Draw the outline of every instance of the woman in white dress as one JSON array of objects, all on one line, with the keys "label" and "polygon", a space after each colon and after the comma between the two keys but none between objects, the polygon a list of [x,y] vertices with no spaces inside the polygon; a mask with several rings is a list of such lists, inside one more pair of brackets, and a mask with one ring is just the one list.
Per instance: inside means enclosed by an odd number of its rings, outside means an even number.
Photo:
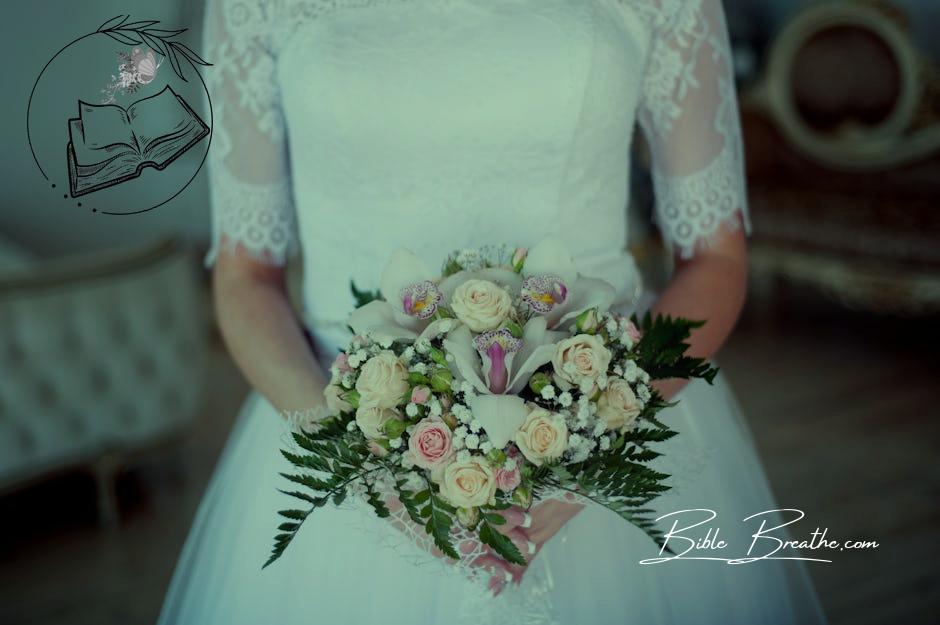
[{"label": "woman in white dress", "polygon": [[[625,250],[631,138],[638,121],[651,147],[658,226],[677,255],[675,276],[653,303],[654,311],[710,320],[693,338],[692,353],[711,357],[730,333],[744,300],[747,214],[740,133],[726,27],[720,0],[209,0],[204,48],[216,121],[209,166],[214,225],[214,292],[220,326],[233,356],[256,390],[241,412],[186,542],[160,617],[163,624],[570,623],[810,624],[824,621],[801,561],[768,560],[735,566],[716,561],[679,561],[643,566],[659,552],[645,534],[605,509],[556,502],[537,509],[525,532],[540,550],[527,569],[495,597],[471,583],[444,561],[417,557],[399,533],[356,502],[315,512],[282,558],[262,571],[277,523],[275,511],[288,506],[279,472],[290,469],[281,455],[285,411],[305,411],[323,402],[324,364],[347,340],[345,320],[353,305],[348,281],[373,288],[391,251],[402,244],[434,263],[454,249],[501,243],[526,246],[554,233],[565,240],[584,274],[604,278],[617,287],[621,307],[635,305],[640,287],[634,262]],[[683,401],[661,418],[681,434],[664,445],[662,467],[674,475],[674,489],[655,502],[661,512],[707,507],[719,513],[722,538],[732,544],[728,558],[745,555],[752,532],[740,520],[777,507],[733,398],[720,376],[716,385],[665,382],[659,389]],[[304,319],[293,314],[283,281],[285,260],[302,249]]]}]

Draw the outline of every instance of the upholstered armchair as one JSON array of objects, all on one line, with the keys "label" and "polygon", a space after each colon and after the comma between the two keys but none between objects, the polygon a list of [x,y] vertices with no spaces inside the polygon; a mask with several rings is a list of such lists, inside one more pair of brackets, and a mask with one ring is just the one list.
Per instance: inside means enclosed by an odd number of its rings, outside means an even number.
[{"label": "upholstered armchair", "polygon": [[207,314],[204,294],[197,283],[195,259],[177,242],[167,241],[128,252],[103,254],[44,262],[19,260],[11,270],[0,267],[0,491],[9,490],[63,469],[88,468],[98,477],[100,513],[105,521],[113,521],[116,513],[112,482],[115,472],[141,452],[169,440],[186,430],[198,412],[203,393],[207,340]]}]

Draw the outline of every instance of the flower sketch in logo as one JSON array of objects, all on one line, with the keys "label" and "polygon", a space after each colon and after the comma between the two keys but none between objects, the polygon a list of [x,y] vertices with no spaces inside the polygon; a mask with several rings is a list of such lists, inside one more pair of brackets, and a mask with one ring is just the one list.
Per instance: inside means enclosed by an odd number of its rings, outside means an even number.
[{"label": "flower sketch in logo", "polygon": [[157,60],[154,51],[147,48],[146,52],[140,48],[134,48],[131,54],[121,51],[117,52],[118,62],[117,74],[112,74],[111,81],[106,88],[101,91],[107,95],[101,104],[109,104],[115,102],[115,93],[132,94],[137,92],[139,88],[148,84],[153,81],[162,62]]},{"label": "flower sketch in logo", "polygon": [[[125,215],[147,212],[174,199],[190,184],[204,164],[211,140],[212,110],[208,89],[198,69],[211,65],[179,38],[187,29],[164,29],[155,20],[133,21],[126,14],[108,20],[91,33],[77,38],[62,48],[45,64],[32,89],[27,110],[27,134],[32,155],[50,190],[80,207],[104,214]],[[201,115],[193,104],[204,97],[206,115]]]}]

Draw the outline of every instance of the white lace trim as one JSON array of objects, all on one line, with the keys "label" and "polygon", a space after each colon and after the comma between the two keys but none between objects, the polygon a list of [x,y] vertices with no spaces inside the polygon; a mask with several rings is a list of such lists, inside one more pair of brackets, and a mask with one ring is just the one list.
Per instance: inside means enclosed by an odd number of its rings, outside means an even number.
[{"label": "white lace trim", "polygon": [[252,184],[241,181],[224,166],[219,165],[214,173],[211,194],[213,209],[213,235],[211,247],[205,259],[206,266],[212,266],[221,250],[233,252],[240,246],[256,261],[271,265],[283,265],[299,248],[295,213],[289,178],[263,184]]},{"label": "white lace trim", "polygon": [[709,166],[688,176],[672,177],[661,174],[657,168],[653,168],[652,175],[656,197],[656,221],[665,240],[684,258],[691,258],[697,250],[707,247],[723,226],[733,229],[743,226],[746,234],[750,234],[750,223],[745,192],[743,188],[739,162],[731,147],[727,146]]}]

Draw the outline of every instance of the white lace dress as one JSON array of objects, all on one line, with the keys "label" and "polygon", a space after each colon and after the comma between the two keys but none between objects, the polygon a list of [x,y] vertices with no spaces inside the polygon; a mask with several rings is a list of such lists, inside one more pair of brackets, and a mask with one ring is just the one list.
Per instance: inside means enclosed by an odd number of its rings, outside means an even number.
[{"label": "white lace dress", "polygon": [[[372,289],[392,249],[404,244],[434,263],[454,249],[497,243],[528,246],[550,234],[563,235],[584,274],[605,278],[619,289],[621,306],[631,306],[640,288],[634,263],[625,250],[631,138],[638,121],[650,143],[659,230],[674,249],[690,257],[721,227],[747,227],[742,148],[724,16],[719,0],[209,0],[204,47],[215,119],[209,170],[216,242],[208,260],[239,245],[267,263],[284,263],[292,253],[303,251],[305,320],[325,358],[346,342],[345,320],[353,305],[348,281]],[[281,418],[256,394],[246,403],[198,512],[165,601],[161,624],[198,624],[543,623],[812,624],[823,620],[802,562],[776,560],[736,566],[708,560],[639,565],[658,552],[645,534],[604,509],[586,508],[543,548],[518,588],[510,587],[494,600],[442,561],[432,561],[367,508],[353,502],[314,513],[280,561],[261,571],[278,522],[274,511],[294,505],[278,491],[287,465],[278,452],[284,432]],[[661,467],[674,476],[674,489],[655,503],[660,511],[713,508],[733,557],[747,551],[751,530],[741,518],[777,507],[733,398],[720,378],[716,386],[692,383],[662,418],[681,434],[667,443]]]}]

